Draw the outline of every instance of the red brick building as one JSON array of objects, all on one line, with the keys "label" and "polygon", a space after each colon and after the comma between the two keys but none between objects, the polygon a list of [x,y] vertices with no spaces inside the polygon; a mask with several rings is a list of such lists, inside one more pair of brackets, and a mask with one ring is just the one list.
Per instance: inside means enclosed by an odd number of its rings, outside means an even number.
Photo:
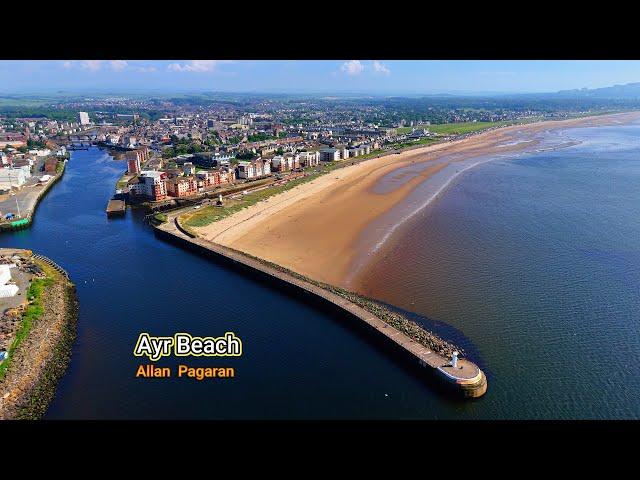
[{"label": "red brick building", "polygon": [[141,164],[139,159],[135,155],[133,158],[129,158],[128,151],[127,154],[127,163],[128,167],[127,172],[130,174],[139,174],[141,170]]},{"label": "red brick building", "polygon": [[166,190],[168,196],[177,197],[185,197],[193,195],[197,193],[197,180],[193,177],[176,177],[166,181]]},{"label": "red brick building", "polygon": [[55,174],[58,161],[55,157],[47,157],[45,160],[44,165],[44,169],[46,173],[51,174]]},{"label": "red brick building", "polygon": [[142,164],[148,160],[149,156],[149,152],[147,147],[140,147],[133,150],[127,151],[125,155],[127,160],[129,174],[136,174],[140,173],[142,168]]}]

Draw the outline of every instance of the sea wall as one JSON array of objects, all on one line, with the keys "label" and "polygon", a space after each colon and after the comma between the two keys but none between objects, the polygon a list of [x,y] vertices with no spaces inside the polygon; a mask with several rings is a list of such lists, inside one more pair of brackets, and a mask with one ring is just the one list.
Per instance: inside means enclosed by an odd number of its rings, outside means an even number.
[{"label": "sea wall", "polygon": [[365,336],[377,346],[393,354],[394,358],[409,366],[427,380],[430,386],[450,390],[464,397],[478,397],[485,393],[487,385],[484,373],[471,362],[466,360],[466,372],[475,369],[474,374],[468,378],[458,378],[444,372],[443,367],[449,364],[448,355],[456,347],[423,329],[425,341],[418,341],[381,319],[388,313],[382,305],[375,303],[369,299],[356,299],[336,293],[305,278],[274,265],[232,249],[196,238],[176,221],[175,226],[180,231],[174,232],[162,225],[156,226],[155,231],[158,237],[210,259],[222,265],[232,268],[317,307],[339,319],[349,328]]}]

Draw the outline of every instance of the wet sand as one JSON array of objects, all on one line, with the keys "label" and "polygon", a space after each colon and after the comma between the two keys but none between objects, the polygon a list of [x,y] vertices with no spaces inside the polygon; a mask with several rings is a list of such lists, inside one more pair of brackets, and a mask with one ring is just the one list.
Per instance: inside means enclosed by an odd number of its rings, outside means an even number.
[{"label": "wet sand", "polygon": [[[281,265],[309,277],[332,284],[358,290],[357,285],[352,283],[355,269],[363,268],[363,259],[374,261],[375,247],[389,232],[367,230],[375,221],[399,205],[419,186],[430,179],[447,186],[463,169],[471,168],[470,159],[513,152],[525,152],[543,148],[558,148],[569,144],[560,137],[550,145],[542,142],[545,133],[570,127],[624,124],[640,119],[640,112],[557,121],[551,121],[501,128],[456,141],[442,143],[370,160],[340,169],[263,201],[222,220],[194,230],[202,238],[249,253]],[[368,231],[367,241],[363,241],[363,234]]]}]

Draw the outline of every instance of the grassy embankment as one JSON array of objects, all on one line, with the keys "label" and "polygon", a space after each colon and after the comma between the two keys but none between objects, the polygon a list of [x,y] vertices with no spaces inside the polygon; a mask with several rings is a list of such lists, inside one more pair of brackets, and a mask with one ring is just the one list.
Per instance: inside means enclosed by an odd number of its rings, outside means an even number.
[{"label": "grassy embankment", "polygon": [[398,135],[402,135],[411,133],[414,127],[398,127],[397,126],[396,131]]},{"label": "grassy embankment", "polygon": [[490,128],[504,126],[509,122],[500,121],[502,122],[465,122],[455,123],[439,124],[426,126],[430,131],[437,134],[446,136],[449,135],[462,135],[476,132]]},{"label": "grassy embankment", "polygon": [[156,213],[153,218],[157,221],[161,223],[163,223],[167,222],[168,218],[166,214],[162,213]]},{"label": "grassy embankment", "polygon": [[399,135],[410,134],[414,128],[427,128],[431,133],[435,133],[439,135],[460,135],[480,131],[488,128],[502,126],[509,122],[460,122],[458,123],[435,124],[425,125],[419,125],[415,127],[399,127],[396,130]]},{"label": "grassy embankment", "polygon": [[[442,136],[463,135],[478,132],[491,128],[504,126],[509,123],[503,121],[499,122],[466,122],[428,125],[419,125],[414,128],[426,128],[432,133],[438,136],[427,137],[416,140],[410,140],[390,145],[394,148],[401,149],[411,147],[428,145],[437,142]],[[413,127],[400,127],[395,130],[399,135],[412,133]]]},{"label": "grassy embankment", "polygon": [[47,277],[34,279],[31,283],[27,293],[27,297],[30,302],[22,314],[21,322],[14,339],[8,351],[9,355],[8,359],[0,364],[0,379],[2,379],[10,365],[15,351],[29,334],[34,322],[40,318],[44,312],[44,308],[42,304],[42,295],[45,289],[53,284],[54,279],[48,275]]},{"label": "grassy embankment", "polygon": [[133,179],[133,175],[129,175],[126,171],[119,179],[116,184],[116,188],[117,190],[121,190],[125,188],[127,186],[128,182],[132,177]]},{"label": "grassy embankment", "polygon": [[397,143],[389,145],[391,147],[395,149],[402,149],[410,147],[421,146],[425,146],[437,142],[439,139],[436,137],[427,137],[417,140],[411,140]]}]

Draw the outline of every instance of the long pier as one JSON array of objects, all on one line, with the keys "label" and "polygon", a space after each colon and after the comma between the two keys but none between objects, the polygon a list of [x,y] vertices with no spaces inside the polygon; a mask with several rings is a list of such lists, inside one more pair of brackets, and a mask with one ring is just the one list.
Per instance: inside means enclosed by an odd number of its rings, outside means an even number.
[{"label": "long pier", "polygon": [[250,274],[270,283],[285,289],[290,293],[294,290],[302,298],[314,301],[341,315],[357,320],[360,326],[375,339],[396,348],[405,358],[435,374],[440,383],[453,388],[459,394],[467,398],[475,398],[483,395],[487,388],[487,380],[483,371],[474,363],[466,359],[459,359],[454,367],[450,360],[414,340],[365,309],[345,298],[326,289],[270,266],[241,252],[196,237],[181,227],[176,217],[171,221],[156,226],[155,231],[157,236],[190,250],[208,257],[226,265]]}]

